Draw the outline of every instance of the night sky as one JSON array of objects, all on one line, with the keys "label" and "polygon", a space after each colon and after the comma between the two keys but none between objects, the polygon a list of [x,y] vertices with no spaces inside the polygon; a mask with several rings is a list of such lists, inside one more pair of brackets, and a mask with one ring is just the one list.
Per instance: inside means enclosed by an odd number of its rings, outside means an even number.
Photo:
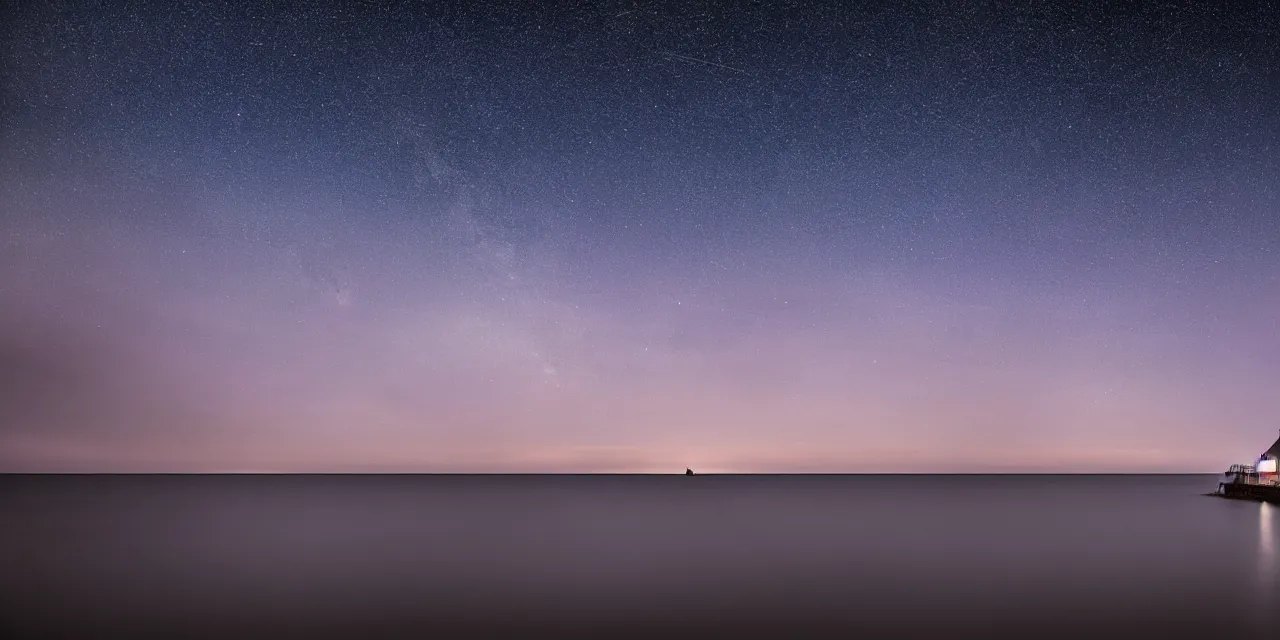
[{"label": "night sky", "polygon": [[0,469],[11,471],[461,471],[756,472],[1215,471],[1263,452],[1280,428],[1280,7],[1235,3],[941,3],[908,10],[885,3],[521,3],[517,4],[161,2],[4,3],[0,38]]}]

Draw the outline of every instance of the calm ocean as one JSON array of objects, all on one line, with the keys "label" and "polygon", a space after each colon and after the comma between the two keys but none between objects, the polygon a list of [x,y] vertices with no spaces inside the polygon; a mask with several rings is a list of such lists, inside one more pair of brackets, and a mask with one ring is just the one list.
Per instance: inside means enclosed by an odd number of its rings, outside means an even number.
[{"label": "calm ocean", "polygon": [[1218,482],[1215,476],[274,476],[0,476],[0,625],[21,637],[155,635],[235,637],[537,636],[642,637],[851,637],[931,637],[960,634],[966,637],[1093,637],[1123,632],[1145,637],[1206,637],[1276,628],[1280,608],[1280,507],[1204,497]]}]

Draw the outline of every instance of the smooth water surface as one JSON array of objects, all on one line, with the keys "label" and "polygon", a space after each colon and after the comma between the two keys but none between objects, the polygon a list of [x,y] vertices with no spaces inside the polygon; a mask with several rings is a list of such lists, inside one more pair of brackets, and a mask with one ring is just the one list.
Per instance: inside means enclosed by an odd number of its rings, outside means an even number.
[{"label": "smooth water surface", "polygon": [[1211,476],[257,476],[11,476],[0,478],[0,611],[5,626],[31,637],[64,631],[92,636],[147,632],[245,637],[270,633],[350,635],[448,632],[450,637],[508,630],[565,634],[741,637],[753,633],[779,637],[864,631],[908,637],[953,633],[1065,635],[1125,630],[1153,636],[1173,631],[1206,637],[1273,624],[1280,606],[1280,507],[1206,497],[1218,480]]}]

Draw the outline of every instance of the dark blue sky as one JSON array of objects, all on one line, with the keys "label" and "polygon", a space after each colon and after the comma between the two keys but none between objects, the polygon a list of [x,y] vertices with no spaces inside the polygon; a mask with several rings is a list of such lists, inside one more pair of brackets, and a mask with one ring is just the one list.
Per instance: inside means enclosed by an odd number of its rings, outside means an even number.
[{"label": "dark blue sky", "polygon": [[1215,469],[1273,439],[1280,365],[1280,195],[1280,11],[1273,5],[998,3],[860,7],[846,3],[583,3],[540,8],[495,4],[107,2],[4,9],[1,144],[0,368],[12,396],[0,418],[0,458],[9,469],[316,469],[625,470],[695,467],[743,470]]}]

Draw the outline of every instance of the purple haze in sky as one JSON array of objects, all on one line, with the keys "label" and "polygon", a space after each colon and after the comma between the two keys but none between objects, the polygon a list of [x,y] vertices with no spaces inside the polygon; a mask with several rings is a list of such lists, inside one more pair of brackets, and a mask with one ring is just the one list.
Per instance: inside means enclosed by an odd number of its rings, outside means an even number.
[{"label": "purple haze in sky", "polygon": [[875,9],[816,4],[807,10],[617,3],[553,8],[385,9],[321,4],[306,10],[127,2],[97,8],[10,7],[1,27],[0,230],[0,469],[8,471],[683,471],[1213,471],[1254,454],[1274,439],[1280,417],[1280,132],[1276,9],[1172,7],[1116,11],[1068,7]]}]

